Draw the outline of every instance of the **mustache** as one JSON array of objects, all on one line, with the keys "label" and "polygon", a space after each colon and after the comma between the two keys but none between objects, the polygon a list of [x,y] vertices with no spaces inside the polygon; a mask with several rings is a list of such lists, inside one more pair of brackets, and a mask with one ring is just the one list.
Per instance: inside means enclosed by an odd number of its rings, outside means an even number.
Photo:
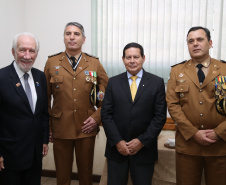
[{"label": "mustache", "polygon": [[29,60],[23,59],[21,59],[21,61],[25,62],[29,63],[27,62],[32,62],[34,60],[30,59]]}]

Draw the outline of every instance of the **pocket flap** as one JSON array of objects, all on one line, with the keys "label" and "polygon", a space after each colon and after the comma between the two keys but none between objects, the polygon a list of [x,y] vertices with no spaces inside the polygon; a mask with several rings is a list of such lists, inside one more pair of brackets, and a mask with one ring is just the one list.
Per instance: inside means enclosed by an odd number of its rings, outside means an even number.
[{"label": "pocket flap", "polygon": [[65,76],[57,76],[59,75],[51,77],[50,82],[51,83],[62,83],[63,81],[63,77]]},{"label": "pocket flap", "polygon": [[60,110],[56,110],[52,111],[52,117],[56,118],[60,118],[62,114],[62,111]]},{"label": "pocket flap", "polygon": [[176,87],[175,92],[188,92],[189,88],[189,85],[180,85]]}]

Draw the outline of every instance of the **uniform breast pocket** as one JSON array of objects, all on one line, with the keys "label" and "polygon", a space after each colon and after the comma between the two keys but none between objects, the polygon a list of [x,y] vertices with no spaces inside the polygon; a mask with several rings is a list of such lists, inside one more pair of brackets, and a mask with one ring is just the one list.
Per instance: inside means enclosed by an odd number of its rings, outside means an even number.
[{"label": "uniform breast pocket", "polygon": [[93,83],[91,82],[86,82],[84,86],[86,92],[90,93],[91,90],[93,86]]},{"label": "uniform breast pocket", "polygon": [[184,103],[188,102],[189,98],[188,97],[189,89],[189,85],[178,85],[175,90],[175,93],[176,91],[179,95],[180,101],[180,103]]},{"label": "uniform breast pocket", "polygon": [[59,75],[51,77],[50,82],[52,86],[52,91],[55,92],[59,92],[63,91],[63,82],[64,78],[63,77],[65,76],[60,76]]}]

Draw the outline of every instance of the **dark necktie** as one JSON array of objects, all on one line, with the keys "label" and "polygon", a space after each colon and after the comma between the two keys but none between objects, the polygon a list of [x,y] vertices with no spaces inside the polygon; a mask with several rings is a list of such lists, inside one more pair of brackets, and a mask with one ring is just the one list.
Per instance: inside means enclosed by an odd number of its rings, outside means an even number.
[{"label": "dark necktie", "polygon": [[71,59],[73,63],[72,64],[72,68],[74,69],[76,65],[77,62],[76,61],[75,57],[70,57],[70,59]]},{"label": "dark necktie", "polygon": [[30,74],[26,73],[24,75],[25,88],[25,92],[29,101],[29,103],[33,113],[34,113],[33,106],[32,95],[29,83],[28,84],[28,79],[29,75]]},{"label": "dark necktie", "polygon": [[202,64],[198,64],[197,66],[199,70],[198,69],[198,74],[199,82],[202,83],[203,83],[204,79],[205,79],[205,75],[203,71],[202,70],[203,65]]}]

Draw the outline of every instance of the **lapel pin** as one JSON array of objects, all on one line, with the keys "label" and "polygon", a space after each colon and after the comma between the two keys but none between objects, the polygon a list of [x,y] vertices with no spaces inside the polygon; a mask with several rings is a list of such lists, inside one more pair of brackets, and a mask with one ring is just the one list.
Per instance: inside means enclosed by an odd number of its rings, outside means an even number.
[{"label": "lapel pin", "polygon": [[39,86],[39,82],[36,82],[36,85]]},{"label": "lapel pin", "polygon": [[18,87],[22,84],[19,82],[15,85]]}]

